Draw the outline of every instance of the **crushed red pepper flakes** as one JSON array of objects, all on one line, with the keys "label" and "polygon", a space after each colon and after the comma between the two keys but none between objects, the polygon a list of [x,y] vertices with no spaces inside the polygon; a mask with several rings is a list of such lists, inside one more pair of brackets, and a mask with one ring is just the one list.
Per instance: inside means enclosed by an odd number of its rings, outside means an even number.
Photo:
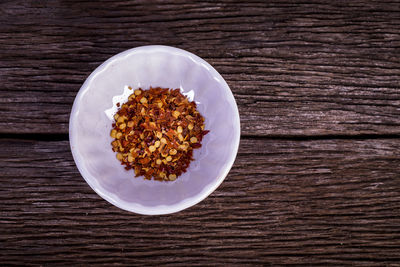
[{"label": "crushed red pepper flakes", "polygon": [[127,102],[123,104],[114,116],[115,121],[112,125],[111,137],[115,139],[111,142],[113,151],[117,152],[116,157],[127,170],[134,169],[136,177],[143,176],[147,179],[153,178],[160,181],[173,181],[187,170],[193,158],[193,149],[200,148],[202,139],[210,131],[204,130],[204,118],[197,110],[196,102],[190,102],[178,89],[158,88],[160,87],[147,90],[137,89],[130,95]]}]

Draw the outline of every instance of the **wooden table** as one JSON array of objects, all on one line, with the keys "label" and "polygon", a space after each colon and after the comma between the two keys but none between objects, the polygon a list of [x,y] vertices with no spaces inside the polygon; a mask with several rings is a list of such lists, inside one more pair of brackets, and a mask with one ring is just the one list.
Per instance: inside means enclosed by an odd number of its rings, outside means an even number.
[{"label": "wooden table", "polygon": [[[166,265],[172,266],[207,265],[315,265],[400,266],[400,1],[394,1],[228,1],[213,2],[165,1],[12,1],[0,2],[0,144],[0,256],[0,263],[23,265]],[[223,184],[208,198],[192,208],[168,216],[142,216],[120,210],[100,198],[85,182],[74,164],[68,143],[68,121],[73,100],[86,77],[103,61],[115,54],[130,48],[149,44],[164,44],[186,49],[207,60],[223,75],[233,92],[240,110],[242,132],[240,148],[235,164]]]}]

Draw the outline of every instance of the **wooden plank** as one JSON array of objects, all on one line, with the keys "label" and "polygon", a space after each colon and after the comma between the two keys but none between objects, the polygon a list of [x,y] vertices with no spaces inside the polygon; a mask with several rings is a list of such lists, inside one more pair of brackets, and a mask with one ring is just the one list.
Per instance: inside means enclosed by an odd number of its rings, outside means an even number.
[{"label": "wooden plank", "polygon": [[320,265],[395,266],[400,260],[400,179],[398,166],[400,166],[400,143],[398,139],[351,140],[342,139],[324,140],[294,140],[246,139],[242,140],[234,167],[222,185],[207,199],[196,206],[176,214],[164,216],[142,216],[129,213],[112,206],[95,194],[83,180],[75,167],[67,141],[52,142],[40,141],[4,140],[0,141],[0,177],[1,181],[0,194],[0,262],[4,264],[77,265],[97,264],[102,265],[141,265],[146,264],[179,266],[198,265],[279,265]]},{"label": "wooden plank", "polygon": [[310,3],[290,1],[255,1],[247,2],[225,1],[200,3],[187,1],[154,3],[143,1],[114,1],[110,2],[70,1],[3,1],[0,5],[0,47],[2,51],[0,63],[0,133],[67,133],[69,114],[74,97],[85,79],[100,63],[114,54],[133,47],[150,44],[165,44],[179,47],[195,53],[209,61],[225,78],[233,91],[238,103],[242,122],[242,134],[249,136],[292,136],[382,134],[400,135],[400,93],[399,86],[400,64],[400,5],[398,1],[343,1],[314,1]]}]

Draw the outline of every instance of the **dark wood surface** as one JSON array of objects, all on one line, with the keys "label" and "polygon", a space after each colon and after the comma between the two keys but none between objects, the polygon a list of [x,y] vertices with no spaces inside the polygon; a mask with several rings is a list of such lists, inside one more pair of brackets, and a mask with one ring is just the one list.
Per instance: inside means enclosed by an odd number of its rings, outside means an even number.
[{"label": "dark wood surface", "polygon": [[[400,1],[234,1],[204,2],[174,1],[0,1],[0,8],[0,193],[0,265],[168,265],[172,266],[207,265],[313,265],[400,266]],[[122,211],[103,200],[89,188],[77,170],[69,150],[68,135],[68,120],[74,97],[87,76],[103,61],[117,53],[133,47],[149,44],[165,44],[189,50],[211,63],[228,82],[238,103],[241,119],[242,137],[237,159],[225,182],[203,202],[179,213],[163,216],[142,216]]]}]

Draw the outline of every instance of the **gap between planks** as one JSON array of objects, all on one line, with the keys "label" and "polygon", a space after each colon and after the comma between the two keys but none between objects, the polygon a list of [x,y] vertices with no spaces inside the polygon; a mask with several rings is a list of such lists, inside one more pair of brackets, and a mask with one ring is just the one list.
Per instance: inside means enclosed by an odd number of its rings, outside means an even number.
[{"label": "gap between planks", "polygon": [[[291,140],[296,141],[319,140],[342,139],[367,140],[365,139],[400,139],[400,134],[346,134],[340,135],[336,134],[306,135],[269,135],[265,136],[257,135],[241,135],[241,139],[269,140]],[[42,133],[26,134],[17,133],[15,134],[0,134],[0,140],[5,140],[9,139],[20,140],[43,141],[69,141],[69,134],[65,133],[53,134]]]}]

